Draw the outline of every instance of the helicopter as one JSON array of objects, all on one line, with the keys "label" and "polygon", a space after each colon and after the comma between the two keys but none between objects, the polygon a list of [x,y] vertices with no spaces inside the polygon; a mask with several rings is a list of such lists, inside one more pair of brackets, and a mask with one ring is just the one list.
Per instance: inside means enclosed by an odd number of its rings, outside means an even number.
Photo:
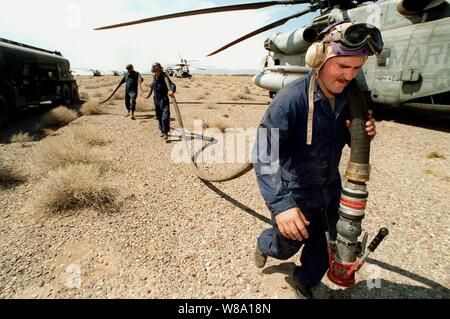
[{"label": "helicopter", "polygon": [[309,5],[306,9],[274,22],[245,35],[209,54],[211,56],[254,36],[280,26],[295,18],[317,11],[321,13],[307,25],[291,32],[272,34],[263,44],[268,53],[264,58],[262,70],[253,79],[256,85],[269,91],[271,97],[289,83],[308,74],[312,70],[305,64],[305,56],[309,47],[326,27],[335,23],[349,20],[356,23],[369,23],[379,28],[382,34],[385,45],[383,51],[376,56],[370,57],[358,75],[357,80],[371,102],[392,107],[403,107],[429,111],[450,113],[450,0],[291,0],[287,1],[268,1],[215,7],[159,16],[97,28],[96,30],[103,30],[175,18],[212,13],[257,9],[282,5]]},{"label": "helicopter", "polygon": [[166,73],[170,76],[174,76],[177,78],[186,78],[190,79],[192,78],[192,74],[190,72],[190,68],[200,69],[201,70],[205,70],[205,69],[201,67],[194,66],[191,64],[198,61],[190,60],[188,62],[188,60],[184,58],[183,59],[179,53],[180,62],[176,64],[172,64],[167,66],[164,68]]},{"label": "helicopter", "polygon": [[93,77],[100,77],[102,76],[102,72],[100,70],[96,70],[93,69],[89,70],[93,73]]}]

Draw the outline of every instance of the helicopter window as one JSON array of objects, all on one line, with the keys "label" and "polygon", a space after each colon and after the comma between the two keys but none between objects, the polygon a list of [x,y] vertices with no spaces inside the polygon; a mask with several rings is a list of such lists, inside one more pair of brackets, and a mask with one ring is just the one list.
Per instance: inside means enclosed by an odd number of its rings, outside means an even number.
[{"label": "helicopter window", "polygon": [[377,61],[378,66],[387,66],[389,63],[390,58],[391,54],[391,49],[385,49],[379,54],[378,59],[378,63]]},{"label": "helicopter window", "polygon": [[275,65],[277,66],[281,64],[280,61],[280,59],[275,59],[274,62]]}]

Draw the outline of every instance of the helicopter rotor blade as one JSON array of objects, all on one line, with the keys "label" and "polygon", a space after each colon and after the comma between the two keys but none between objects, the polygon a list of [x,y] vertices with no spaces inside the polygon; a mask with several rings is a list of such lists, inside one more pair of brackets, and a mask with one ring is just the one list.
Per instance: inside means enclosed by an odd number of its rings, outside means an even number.
[{"label": "helicopter rotor blade", "polygon": [[225,12],[238,11],[243,10],[258,9],[278,5],[292,5],[299,4],[310,3],[311,0],[293,0],[289,1],[270,1],[254,3],[249,3],[216,7],[195,10],[178,13],[159,16],[138,20],[117,24],[96,28],[93,30],[103,30],[116,28],[134,25],[151,22],[182,17],[198,15],[214,13]]},{"label": "helicopter rotor blade", "polygon": [[309,8],[305,10],[295,14],[279,20],[272,23],[256,30],[241,37],[231,42],[217,50],[207,55],[207,57],[213,56],[214,55],[226,49],[252,37],[264,32],[272,29],[279,26],[283,25],[292,19],[297,18],[314,11],[317,9],[317,6],[310,6]]}]

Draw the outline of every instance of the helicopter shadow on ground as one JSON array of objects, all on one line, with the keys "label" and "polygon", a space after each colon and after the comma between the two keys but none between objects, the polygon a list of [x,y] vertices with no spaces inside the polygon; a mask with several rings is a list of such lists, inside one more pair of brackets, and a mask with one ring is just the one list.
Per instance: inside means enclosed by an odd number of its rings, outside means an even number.
[{"label": "helicopter shadow on ground", "polygon": [[383,121],[392,121],[397,123],[429,129],[449,133],[450,131],[450,114],[438,113],[432,113],[413,109],[397,108],[388,108],[384,106],[380,105],[373,105],[375,119],[380,122]]},{"label": "helicopter shadow on ground", "polygon": [[[446,299],[450,297],[450,291],[449,289],[434,281],[396,266],[380,261],[374,259],[368,258],[367,264],[376,265],[387,270],[416,281],[421,284],[427,286],[417,286],[397,283],[381,278],[377,283],[375,280],[363,281],[358,282],[355,286],[350,289],[344,289],[334,290],[322,283],[319,284],[320,298],[335,299],[416,299],[420,298],[437,299],[445,298]],[[292,262],[281,263],[281,264],[265,268],[263,271],[264,274],[269,274],[280,273],[286,275],[285,280],[293,289],[295,286],[295,281],[293,274],[296,264]]]}]

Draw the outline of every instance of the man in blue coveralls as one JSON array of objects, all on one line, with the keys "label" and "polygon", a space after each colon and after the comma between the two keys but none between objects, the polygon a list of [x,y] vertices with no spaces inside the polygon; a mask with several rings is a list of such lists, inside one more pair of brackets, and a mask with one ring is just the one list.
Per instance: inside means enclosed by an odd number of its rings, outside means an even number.
[{"label": "man in blue coveralls", "polygon": [[[154,77],[150,92],[147,97],[147,100],[154,92],[154,102],[156,115],[159,125],[159,129],[161,132],[161,137],[163,137],[166,142],[169,142],[170,124],[170,104],[169,97],[173,97],[176,90],[176,86],[163,71],[161,64],[156,62],[152,66],[152,72],[154,73]],[[166,77],[170,86],[168,89],[166,82]]]},{"label": "man in blue coveralls", "polygon": [[136,120],[134,115],[136,108],[136,101],[138,94],[138,88],[143,80],[139,72],[134,71],[134,68],[132,64],[128,64],[126,67],[127,73],[120,82],[119,86],[125,83],[126,84],[125,93],[125,105],[128,112],[126,117],[130,116],[131,111],[131,120]]},{"label": "man in blue coveralls", "polygon": [[[345,88],[356,76],[370,55],[381,52],[383,44],[379,30],[370,25],[359,24],[351,29],[352,23],[343,23],[326,29],[318,36],[320,40],[312,45],[306,56],[306,61],[313,69],[308,75],[289,84],[279,91],[259,126],[265,133],[258,135],[258,155],[255,162],[255,169],[260,190],[266,203],[272,214],[273,227],[264,231],[258,239],[255,254],[255,263],[258,268],[264,268],[268,256],[282,260],[288,260],[303,247],[299,265],[294,269],[295,288],[300,297],[312,298],[315,289],[328,269],[328,258],[323,217],[327,214],[332,237],[336,232],[336,224],[339,218],[338,210],[342,186],[339,170],[339,164],[344,145],[351,143],[348,103]],[[367,134],[372,138],[376,135],[375,121],[370,116],[366,125]],[[279,151],[279,159],[265,158],[260,153],[270,154],[276,147]],[[349,29],[353,34],[346,34]],[[271,140],[278,144],[271,144]]]}]

